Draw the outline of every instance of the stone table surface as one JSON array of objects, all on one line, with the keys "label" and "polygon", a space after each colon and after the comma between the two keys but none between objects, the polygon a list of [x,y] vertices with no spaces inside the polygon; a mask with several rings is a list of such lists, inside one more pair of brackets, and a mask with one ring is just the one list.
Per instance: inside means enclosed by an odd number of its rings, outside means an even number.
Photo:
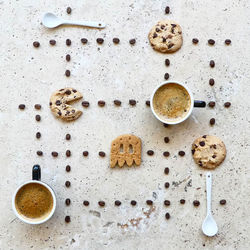
[{"label": "stone table surface", "polygon": [[[151,1],[139,0],[131,1],[99,0],[53,1],[12,1],[2,0],[0,4],[1,47],[0,136],[1,162],[0,189],[0,249],[178,249],[249,249],[250,239],[249,234],[250,178],[249,174],[250,102],[250,59],[249,0],[222,1],[180,1]],[[216,102],[215,108],[196,109],[187,121],[177,126],[165,127],[153,117],[149,107],[145,105],[156,85],[164,81],[165,72],[170,73],[170,80],[178,80],[186,84],[192,91],[196,99]],[[11,209],[12,194],[19,185],[31,178],[31,170],[34,163],[42,167],[42,180],[52,186],[56,193],[58,205],[54,216],[47,223],[37,226],[26,225],[17,219]],[[213,171],[213,189],[212,204],[213,214],[219,228],[218,234],[212,238],[205,237],[200,228],[206,213],[205,170],[200,168],[194,163],[190,150],[193,139],[205,134],[217,135],[226,143],[227,155],[223,164]],[[124,133],[132,133],[142,138],[142,163],[140,167],[109,169],[110,141]],[[83,111],[83,115],[75,122],[65,123],[55,118],[50,111],[48,103],[52,92],[70,85],[83,93],[83,99],[90,102],[90,108],[83,108],[80,101],[74,105]],[[184,43],[180,51],[169,55],[156,52],[150,46],[147,37],[150,28],[160,19],[172,19],[178,22],[183,30]],[[50,31],[41,25],[42,14],[48,11],[70,20],[100,20],[107,23],[107,28],[100,30],[64,26]],[[97,100],[106,100],[106,107],[100,108],[97,104]],[[209,37],[217,41],[213,47],[206,44]],[[137,106],[130,107],[128,99],[137,99]],[[114,98],[122,101],[121,107],[115,107],[113,103]],[[120,37],[120,45],[114,45],[112,41],[113,37]],[[98,36],[104,38],[102,46],[95,43]],[[167,16],[164,11],[166,5],[170,5],[171,13]],[[21,112],[18,108],[19,103],[24,103],[27,108]],[[72,156],[66,159],[65,154],[66,149],[71,149]],[[170,158],[163,158],[162,151],[170,151]],[[51,157],[51,151],[59,151],[59,158]],[[113,206],[116,198],[123,203],[120,207]],[[103,209],[98,206],[99,199],[107,203]],[[33,108],[36,103],[43,105],[39,112]],[[98,156],[99,150],[107,153],[105,159]],[[212,88],[208,83],[210,78],[215,78],[215,84]],[[51,38],[57,40],[55,47],[48,44]],[[41,46],[34,49],[32,41],[39,41]],[[216,64],[212,70],[208,65],[212,58]],[[71,206],[65,206],[65,198],[71,198]],[[71,222],[67,224],[64,220],[66,215],[71,215]],[[229,109],[223,108],[226,101],[233,103]],[[215,126],[210,126],[209,121],[212,117],[216,119]],[[233,40],[229,47],[224,44],[226,38]],[[187,152],[183,158],[178,155],[179,149]],[[83,199],[91,202],[87,208],[82,205]],[[84,37],[88,39],[88,44],[84,45],[79,40]],[[72,61],[66,63],[65,56],[69,52]],[[38,130],[43,135],[39,140],[34,137]],[[149,157],[146,152],[151,148],[156,153]],[[82,156],[83,150],[90,151],[87,159]],[[195,199],[201,201],[199,207],[192,206]],[[166,58],[170,59],[171,65],[167,68],[164,63]],[[66,188],[64,184],[66,180],[71,181],[71,188]],[[72,72],[68,79],[64,74],[67,68]],[[41,122],[35,121],[35,114],[41,114]],[[169,167],[170,175],[164,175],[164,167]],[[194,37],[200,39],[197,45],[191,44]],[[168,208],[163,203],[165,199],[172,201]],[[218,203],[222,199],[227,199],[227,204],[223,206]],[[73,9],[70,15],[65,12],[68,5]],[[133,47],[128,41],[136,37],[136,43]],[[153,200],[153,206],[146,205],[147,198]],[[64,45],[67,38],[72,40],[71,46]],[[71,164],[71,172],[67,173],[64,167]],[[171,219],[165,220],[165,212],[170,212]],[[36,155],[37,150],[43,150],[42,158]],[[165,181],[170,183],[170,189],[163,188]],[[138,201],[134,208],[130,204],[131,199]],[[67,133],[71,134],[71,141],[64,140]],[[167,145],[163,139],[166,135],[171,139]],[[187,200],[183,206],[179,202],[181,198]]]}]

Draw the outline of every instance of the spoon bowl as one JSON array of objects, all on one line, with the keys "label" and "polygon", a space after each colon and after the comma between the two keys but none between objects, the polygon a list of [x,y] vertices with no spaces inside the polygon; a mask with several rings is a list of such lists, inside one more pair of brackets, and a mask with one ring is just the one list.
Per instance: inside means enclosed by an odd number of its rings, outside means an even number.
[{"label": "spoon bowl", "polygon": [[56,16],[52,13],[46,13],[43,17],[42,21],[43,25],[47,27],[48,28],[53,28],[57,27],[61,25],[63,20],[62,20]]}]

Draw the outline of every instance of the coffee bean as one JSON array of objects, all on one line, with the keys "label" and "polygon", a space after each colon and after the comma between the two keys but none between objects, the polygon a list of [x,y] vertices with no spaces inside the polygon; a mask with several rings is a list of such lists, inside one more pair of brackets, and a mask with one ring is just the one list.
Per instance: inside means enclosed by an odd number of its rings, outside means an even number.
[{"label": "coffee bean", "polygon": [[89,102],[87,101],[83,101],[82,104],[82,106],[86,108],[89,107]]},{"label": "coffee bean", "polygon": [[199,145],[203,147],[204,145],[205,147],[205,141],[201,141],[200,140]]},{"label": "coffee bean", "polygon": [[119,100],[114,100],[114,104],[117,106],[121,106],[121,101]]},{"label": "coffee bean", "polygon": [[65,138],[66,140],[70,140],[71,139],[71,135],[70,134],[66,134]]},{"label": "coffee bean", "polygon": [[83,156],[86,157],[87,157],[89,153],[87,152],[89,151],[83,151]]},{"label": "coffee bean", "polygon": [[65,58],[66,58],[66,61],[70,61],[71,59],[71,57],[68,53]]},{"label": "coffee bean", "polygon": [[167,73],[164,74],[164,79],[167,80],[169,79],[169,74]]},{"label": "coffee bean", "polygon": [[170,219],[170,214],[167,212],[165,215],[165,217],[167,220]]},{"label": "coffee bean", "polygon": [[41,151],[37,151],[37,155],[40,156],[44,155],[43,154],[43,152]]},{"label": "coffee bean", "polygon": [[231,44],[231,40],[230,39],[226,39],[225,42],[226,45],[230,45]]},{"label": "coffee bean", "polygon": [[225,108],[229,108],[231,105],[231,103],[229,102],[225,102],[224,105]]},{"label": "coffee bean", "polygon": [[84,207],[85,206],[89,206],[89,201],[85,200],[83,202]]},{"label": "coffee bean", "polygon": [[36,133],[36,137],[37,139],[41,138],[41,133],[39,132]]},{"label": "coffee bean", "polygon": [[211,118],[210,121],[210,125],[214,125],[215,123],[215,118]]},{"label": "coffee bean", "polygon": [[129,103],[131,106],[135,106],[136,104],[136,100],[132,99],[131,100],[130,98]]},{"label": "coffee bean", "polygon": [[103,107],[105,106],[105,101],[101,100],[99,101],[98,102],[98,106]]},{"label": "coffee bean", "polygon": [[210,78],[212,79],[209,79],[209,85],[212,86],[216,83],[215,82],[214,79]]},{"label": "coffee bean", "polygon": [[71,184],[70,181],[66,181],[65,184],[66,187],[70,187]]},{"label": "coffee bean", "polygon": [[198,200],[194,200],[193,203],[194,206],[199,206],[200,204],[200,202]]},{"label": "coffee bean", "polygon": [[198,44],[199,40],[197,38],[193,38],[192,40],[193,44]]},{"label": "coffee bean", "polygon": [[167,182],[164,184],[165,188],[169,188],[170,187],[170,183],[168,182]]},{"label": "coffee bean", "polygon": [[183,199],[181,199],[180,202],[180,204],[185,204],[185,200]]},{"label": "coffee bean", "polygon": [[211,106],[211,108],[215,107],[215,102],[214,101],[210,101],[208,104],[210,108]]},{"label": "coffee bean", "polygon": [[226,201],[227,200],[224,199],[220,200],[220,204],[223,205],[227,204],[226,203]]},{"label": "coffee bean", "polygon": [[65,216],[65,222],[68,223],[71,221],[70,216]]},{"label": "coffee bean", "polygon": [[66,10],[67,14],[71,14],[72,9],[69,7],[68,6]]},{"label": "coffee bean", "polygon": [[165,65],[168,66],[170,65],[170,60],[169,59],[165,59]]},{"label": "coffee bean", "polygon": [[148,149],[147,154],[150,156],[154,155],[154,151],[153,150],[149,150]]},{"label": "coffee bean", "polygon": [[25,108],[25,104],[21,104],[17,107],[21,110],[24,110]]},{"label": "coffee bean", "polygon": [[71,40],[70,39],[66,39],[66,45],[69,46],[71,45]]},{"label": "coffee bean", "polygon": [[169,173],[169,168],[167,166],[164,170],[164,172],[167,176]]},{"label": "coffee bean", "polygon": [[165,206],[168,206],[172,203],[168,200],[165,200],[164,203]]},{"label": "coffee bean", "polygon": [[208,44],[213,45],[215,44],[215,41],[213,39],[209,39],[208,42]]},{"label": "coffee bean", "polygon": [[66,77],[69,77],[71,73],[70,70],[66,70],[65,73]]},{"label": "coffee bean", "polygon": [[134,206],[138,203],[134,200],[131,200],[131,205]]},{"label": "coffee bean", "polygon": [[122,203],[118,200],[115,201],[115,206],[120,206],[121,204]]},{"label": "coffee bean", "polygon": [[170,155],[171,154],[167,151],[163,152],[163,154],[164,157],[169,157]]},{"label": "coffee bean", "polygon": [[40,44],[38,41],[34,41],[33,44],[34,47],[37,48],[41,45]]},{"label": "coffee bean", "polygon": [[170,12],[170,7],[168,6],[166,6],[165,11],[166,14],[169,14]]},{"label": "coffee bean", "polygon": [[96,41],[98,44],[102,44],[104,41],[104,39],[102,38],[97,38]]},{"label": "coffee bean", "polygon": [[179,156],[183,157],[185,154],[185,152],[184,151],[180,151],[178,152]]},{"label": "coffee bean", "polygon": [[170,140],[169,137],[164,137],[164,141],[165,143],[169,143]]},{"label": "coffee bean", "polygon": [[136,39],[130,39],[129,42],[132,46],[133,45],[136,43]]},{"label": "coffee bean", "polygon": [[68,197],[65,201],[65,203],[68,207],[70,205],[71,201]]},{"label": "coffee bean", "polygon": [[71,155],[71,151],[70,150],[66,150],[66,153],[65,153],[67,157],[70,157]]},{"label": "coffee bean", "polygon": [[147,199],[146,204],[151,206],[152,204],[153,206],[153,201],[152,200],[148,200]]},{"label": "coffee bean", "polygon": [[105,202],[104,201],[100,201],[98,202],[99,206],[104,207],[105,206]]},{"label": "coffee bean", "polygon": [[119,38],[113,38],[113,43],[117,44],[121,41],[120,40]]},{"label": "coffee bean", "polygon": [[52,39],[52,40],[49,41],[50,45],[54,46],[56,43],[56,41]]},{"label": "coffee bean", "polygon": [[169,128],[169,124],[163,123],[163,126],[167,128],[168,126]]},{"label": "coffee bean", "polygon": [[67,171],[65,172],[70,172],[71,171],[71,167],[68,165],[67,165],[65,170]]},{"label": "coffee bean", "polygon": [[81,40],[82,44],[87,44],[88,40],[89,39],[83,38]]},{"label": "coffee bean", "polygon": [[39,104],[35,104],[34,107],[36,110],[40,110],[41,109],[41,105]]},{"label": "coffee bean", "polygon": [[36,115],[35,117],[36,121],[40,121],[41,120],[41,116],[40,115]]},{"label": "coffee bean", "polygon": [[150,106],[150,101],[148,100],[144,103],[148,106]]},{"label": "coffee bean", "polygon": [[51,153],[53,157],[57,157],[58,155],[58,153],[54,151]]},{"label": "coffee bean", "polygon": [[106,154],[104,153],[106,152],[100,151],[99,154],[100,157],[105,157]]},{"label": "coffee bean", "polygon": [[215,65],[215,64],[214,60],[210,60],[210,63],[209,64],[212,69]]}]

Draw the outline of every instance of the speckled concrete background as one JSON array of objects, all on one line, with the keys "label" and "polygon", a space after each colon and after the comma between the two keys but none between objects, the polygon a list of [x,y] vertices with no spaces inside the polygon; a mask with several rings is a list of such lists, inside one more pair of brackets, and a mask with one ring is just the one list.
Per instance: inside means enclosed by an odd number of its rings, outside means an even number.
[{"label": "speckled concrete background", "polygon": [[[1,35],[0,75],[1,79],[0,118],[1,129],[0,222],[0,249],[211,249],[249,249],[249,180],[249,120],[250,93],[249,77],[250,52],[249,7],[247,0],[225,1],[180,1],[118,1],[78,0],[71,3],[64,1],[4,1],[0,1]],[[186,83],[193,92],[195,99],[216,100],[216,107],[196,110],[188,121],[178,126],[165,128],[154,118],[145,103],[155,86],[163,81],[167,71],[171,78]],[[31,177],[31,167],[37,163],[42,166],[42,180],[53,187],[57,195],[58,207],[52,219],[45,224],[38,226],[25,225],[16,219],[11,209],[11,196],[17,186]],[[205,182],[205,171],[194,164],[190,152],[191,143],[197,137],[204,134],[214,134],[224,139],[228,152],[225,162],[213,172],[213,213],[219,227],[218,236],[211,238],[205,237],[200,230],[206,211]],[[53,117],[48,106],[50,94],[55,90],[69,85],[81,91],[91,106],[87,109],[82,108],[80,102],[75,105],[85,112],[76,122],[65,124]],[[142,165],[138,168],[112,169],[108,168],[110,144],[115,137],[124,133],[133,133],[143,140]],[[170,18],[177,21],[183,28],[184,44],[180,51],[171,55],[156,53],[148,44],[147,35],[152,25],[163,18]],[[107,29],[101,30],[62,27],[55,30],[48,30],[41,25],[41,17],[47,10],[68,19],[102,20],[107,23]],[[98,46],[95,39],[102,36],[105,40],[104,45]],[[154,200],[154,207],[150,209],[145,203],[146,199]],[[114,107],[113,99],[121,99],[122,107]],[[128,99],[138,100],[136,107],[129,107]],[[101,98],[108,104],[103,108],[96,106]],[[217,43],[212,47],[207,45],[208,38],[213,38]],[[102,199],[106,202],[106,208],[99,208],[97,202]],[[171,7],[171,14],[165,16],[164,9],[167,4]],[[37,50],[31,45],[36,39],[42,44]],[[112,37],[120,37],[120,45],[113,45]],[[40,103],[43,108],[39,111],[33,110],[34,103]],[[172,154],[167,160],[162,156],[162,152],[167,150]],[[113,205],[115,199],[122,200],[122,205],[118,208]],[[63,76],[66,69],[72,70],[70,79]],[[97,155],[100,150],[106,151],[106,157],[102,159]],[[135,207],[130,207],[130,199],[135,199],[139,204]],[[72,54],[72,62],[65,62],[66,53]],[[233,104],[228,110],[223,107],[225,101],[229,101]],[[71,215],[71,224],[64,223],[65,215]],[[196,208],[191,204],[197,198],[202,204]],[[84,36],[90,42],[85,46],[79,41]],[[64,205],[65,198],[70,198],[72,202],[68,208]],[[232,39],[232,46],[223,45],[226,38]],[[217,65],[212,70],[208,64],[212,58]],[[136,46],[131,46],[127,41],[136,37]],[[17,108],[20,103],[25,103],[26,108],[23,112]],[[208,85],[209,78],[215,78],[214,88]],[[53,150],[60,152],[58,158],[50,157]],[[71,164],[72,171],[66,174],[65,169],[66,164]],[[49,45],[49,39],[55,39],[58,43],[53,47]],[[164,64],[165,58],[169,58],[172,64],[167,68]],[[182,158],[178,156],[178,150],[184,150],[187,154]],[[165,166],[171,168],[168,177],[163,173]],[[85,199],[90,201],[90,207],[83,207],[82,203]],[[69,48],[64,43],[68,37],[73,41]],[[43,135],[39,141],[34,137],[38,130]],[[195,46],[191,41],[195,36],[201,41]],[[163,140],[164,136],[170,136],[170,144],[165,144]],[[39,113],[43,119],[36,123],[34,116]],[[151,157],[145,153],[152,148],[156,153]],[[85,149],[90,153],[88,159],[81,156]],[[165,198],[172,202],[168,208],[163,205]],[[208,122],[214,116],[216,123],[212,128]],[[71,180],[71,186],[68,190],[64,185],[66,180]],[[65,152],[69,148],[73,155],[66,159]],[[71,141],[65,141],[65,133],[71,133]],[[168,190],[163,187],[166,180],[172,184]],[[225,206],[218,204],[221,198],[228,200]],[[66,6],[72,7],[72,15],[66,13]],[[44,152],[43,158],[36,155],[37,149]],[[164,217],[167,211],[172,216],[167,222]],[[185,205],[178,204],[181,198],[187,199]]]}]

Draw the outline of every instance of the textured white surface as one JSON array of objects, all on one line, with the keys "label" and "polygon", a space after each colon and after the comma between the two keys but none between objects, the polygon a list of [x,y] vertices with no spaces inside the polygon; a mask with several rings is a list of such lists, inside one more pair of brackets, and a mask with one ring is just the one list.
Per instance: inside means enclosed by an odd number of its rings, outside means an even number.
[{"label": "textured white surface", "polygon": [[[249,249],[249,172],[249,133],[250,52],[249,7],[247,0],[222,1],[118,1],[78,0],[71,3],[72,15],[66,15],[67,1],[0,1],[1,51],[0,133],[1,155],[0,196],[0,249],[154,249]],[[216,107],[196,110],[188,121],[175,127],[165,128],[155,119],[145,104],[155,86],[164,80],[163,76],[168,71],[170,78],[186,83],[192,91],[196,99],[216,100]],[[42,166],[42,180],[53,187],[57,195],[58,207],[54,216],[48,223],[38,226],[25,225],[16,219],[11,209],[11,196],[17,186],[31,177],[31,167],[37,163]],[[201,231],[201,225],[206,213],[205,171],[194,164],[190,151],[192,140],[204,134],[215,134],[225,142],[228,152],[225,162],[213,172],[213,191],[212,204],[213,214],[219,228],[219,234],[213,238],[206,238]],[[82,92],[85,100],[91,102],[88,109],[82,108],[80,102],[75,105],[85,112],[76,122],[66,124],[54,118],[47,106],[51,92],[66,86],[72,86]],[[133,133],[141,138],[143,143],[142,164],[139,168],[112,169],[108,167],[110,144],[115,137],[124,133]],[[184,41],[182,48],[176,54],[166,55],[153,51],[147,40],[148,31],[159,20],[166,18],[175,20],[182,26]],[[40,24],[43,12],[52,11],[59,16],[70,19],[103,20],[108,27],[103,30],[64,27],[49,31]],[[153,199],[155,207],[148,217],[142,211],[150,208],[145,204],[146,199]],[[98,46],[95,39],[102,36],[105,40],[104,45]],[[121,99],[122,107],[114,107],[113,99]],[[138,100],[136,107],[129,107],[128,99]],[[106,208],[99,208],[97,202],[101,199],[106,201]],[[206,44],[209,38],[215,39],[216,43],[212,48]],[[198,199],[202,204],[196,209],[192,204],[193,199]],[[103,108],[96,106],[101,98],[108,104]],[[170,6],[172,14],[165,16],[164,9],[166,5]],[[37,50],[31,45],[36,39],[42,44]],[[112,37],[120,37],[120,45],[113,45]],[[118,208],[113,205],[115,199],[122,200],[122,206]],[[170,159],[164,159],[162,152],[168,150],[171,154]],[[137,199],[138,205],[134,208],[130,206],[130,199]],[[231,101],[232,105],[228,110],[223,107],[224,101]],[[34,103],[42,104],[41,112],[33,109]],[[216,117],[216,126],[210,127],[208,120]],[[209,87],[208,81],[211,77],[215,79],[215,87]],[[150,158],[145,152],[152,148],[156,154]],[[103,160],[97,155],[101,149],[107,153]],[[26,103],[26,109],[20,112],[17,107],[21,103]],[[90,41],[87,45],[82,45],[80,40],[84,36]],[[71,198],[72,204],[68,207],[64,205],[65,198]],[[71,223],[65,224],[64,215],[71,215]],[[232,46],[223,45],[226,38],[232,39]],[[217,65],[212,70],[208,64],[212,58]],[[127,41],[136,37],[136,46],[131,46]],[[69,63],[64,60],[67,53],[71,53],[72,59]],[[83,199],[91,201],[88,208],[82,206]],[[163,204],[164,199],[169,199],[172,204],[166,208]],[[70,79],[64,76],[65,69],[71,69]],[[73,155],[66,160],[65,152],[69,148]],[[84,150],[89,150],[89,157],[85,159],[81,155]],[[72,171],[66,174],[65,169],[66,164],[71,164]],[[168,191],[163,187],[166,180],[172,184]],[[49,45],[49,39],[55,39],[58,43],[53,47]],[[187,154],[182,158],[178,156],[178,150],[184,150]],[[163,173],[165,166],[171,168],[168,177]],[[71,187],[67,190],[64,185],[66,180],[71,180]],[[168,69],[164,64],[165,57],[172,62]],[[196,36],[200,41],[198,45],[193,45],[191,41]],[[39,141],[34,137],[38,130],[43,135]],[[72,45],[68,48],[64,41],[68,38],[72,40]],[[163,140],[164,136],[170,136],[170,144],[165,144]],[[58,158],[50,157],[53,150],[60,153]],[[218,205],[221,198],[228,200],[225,206]],[[39,113],[43,119],[36,123],[34,116]],[[37,149],[45,152],[43,157],[36,156]],[[138,227],[132,225],[130,219],[138,219]],[[64,140],[66,133],[71,133],[71,141]],[[167,222],[164,216],[167,211],[172,215]],[[181,198],[187,199],[185,205],[178,204]],[[128,223],[127,229],[119,226]]]}]

